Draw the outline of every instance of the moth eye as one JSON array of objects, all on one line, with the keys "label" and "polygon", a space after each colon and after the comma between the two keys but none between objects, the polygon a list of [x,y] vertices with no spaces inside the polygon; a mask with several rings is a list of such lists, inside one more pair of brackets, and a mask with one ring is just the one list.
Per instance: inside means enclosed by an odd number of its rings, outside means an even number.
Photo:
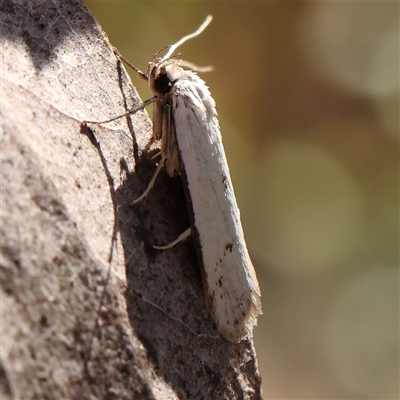
[{"label": "moth eye", "polygon": [[162,74],[159,74],[155,80],[154,82],[154,86],[157,92],[162,93],[168,93],[170,90],[172,85],[171,82],[166,73]]}]

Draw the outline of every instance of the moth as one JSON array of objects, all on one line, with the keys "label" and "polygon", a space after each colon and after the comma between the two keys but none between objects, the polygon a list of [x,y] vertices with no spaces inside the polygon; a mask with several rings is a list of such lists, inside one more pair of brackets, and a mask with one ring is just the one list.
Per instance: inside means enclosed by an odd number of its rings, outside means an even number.
[{"label": "moth", "polygon": [[[257,322],[257,318],[261,313],[261,294],[255,271],[248,253],[223,145],[215,103],[205,82],[197,75],[202,69],[180,59],[172,53],[182,44],[188,40],[199,35],[211,22],[212,17],[208,16],[201,26],[195,31],[157,53],[149,64],[147,74],[139,70],[117,52],[117,56],[135,70],[140,77],[148,81],[153,97],[127,113],[101,122],[87,121],[86,123],[103,124],[134,113],[148,105],[153,103],[153,139],[161,141],[161,160],[144,194],[131,204],[136,204],[147,196],[153,185],[160,170],[164,167],[169,176],[181,175],[184,184],[191,225],[178,239],[166,246],[153,246],[158,249],[164,250],[173,246],[192,235],[194,240],[201,269],[206,304],[220,333],[231,342],[236,343],[252,337],[253,327]],[[158,57],[162,51],[169,48],[164,57]]]}]

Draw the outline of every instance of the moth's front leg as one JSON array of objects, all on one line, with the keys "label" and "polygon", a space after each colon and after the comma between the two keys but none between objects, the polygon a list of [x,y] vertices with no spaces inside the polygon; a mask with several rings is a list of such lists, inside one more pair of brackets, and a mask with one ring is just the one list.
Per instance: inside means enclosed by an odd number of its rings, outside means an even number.
[{"label": "moth's front leg", "polygon": [[180,235],[179,235],[177,239],[170,243],[166,245],[162,246],[158,246],[154,245],[153,248],[157,250],[165,250],[169,249],[173,247],[181,242],[185,241],[191,234],[192,232],[191,228],[189,227]]},{"label": "moth's front leg", "polygon": [[137,112],[143,109],[149,105],[155,102],[157,102],[158,98],[157,96],[153,96],[153,97],[141,103],[132,109],[123,114],[118,115],[109,119],[101,121],[82,121],[82,126],[87,126],[88,124],[92,124],[99,125],[114,121],[115,120],[131,115],[133,115]]},{"label": "moth's front leg", "polygon": [[169,131],[169,125],[166,121],[170,121],[170,109],[168,104],[165,99],[159,99],[153,106],[153,139],[157,140],[161,139],[161,159],[159,164],[154,174],[150,181],[148,186],[142,195],[131,203],[131,207],[137,204],[147,197],[147,196],[153,187],[156,179],[159,173],[162,168],[166,163],[168,159],[168,146],[165,145],[166,141],[168,141]]}]

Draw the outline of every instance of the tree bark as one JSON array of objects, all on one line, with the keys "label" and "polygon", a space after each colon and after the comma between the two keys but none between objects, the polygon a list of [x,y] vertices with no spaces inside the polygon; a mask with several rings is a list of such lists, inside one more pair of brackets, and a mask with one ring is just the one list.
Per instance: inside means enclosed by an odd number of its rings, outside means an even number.
[{"label": "tree bark", "polygon": [[165,253],[153,250],[151,245],[169,243],[186,229],[189,223],[181,181],[161,173],[148,197],[134,208],[128,205],[143,192],[157,165],[152,158],[159,146],[151,141],[151,124],[145,111],[102,126],[81,127],[82,120],[103,120],[125,112],[140,101],[122,65],[118,63],[104,33],[80,1],[3,0],[1,4],[2,31],[1,136],[2,179],[1,184],[1,399],[115,398],[122,399],[261,399],[261,385],[253,343],[249,341],[236,345],[229,343],[218,333],[205,306],[198,263],[191,239]]}]

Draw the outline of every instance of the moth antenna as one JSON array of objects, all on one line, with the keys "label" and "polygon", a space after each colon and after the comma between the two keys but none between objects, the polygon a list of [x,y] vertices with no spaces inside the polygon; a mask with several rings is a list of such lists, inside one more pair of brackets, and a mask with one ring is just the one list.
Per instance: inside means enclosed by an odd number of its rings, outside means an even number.
[{"label": "moth antenna", "polygon": [[185,60],[180,60],[179,64],[180,66],[197,72],[204,73],[213,71],[214,68],[211,66],[198,66],[195,64]]},{"label": "moth antenna", "polygon": [[212,16],[208,15],[204,21],[196,31],[183,37],[179,41],[174,44],[170,46],[169,50],[166,54],[162,59],[161,61],[163,61],[170,57],[171,54],[181,45],[188,40],[193,38],[201,34],[210,23],[212,20]]},{"label": "moth antenna", "polygon": [[[178,57],[182,54],[180,53],[172,55],[170,57],[166,59],[163,57],[159,62],[157,65],[160,67],[164,65],[164,64],[168,64],[172,61],[171,60],[177,59],[180,63],[181,60],[178,60]],[[154,58],[153,60],[153,65],[154,63]],[[165,49],[164,47],[163,51]],[[167,47],[169,47],[168,45]]]},{"label": "moth antenna", "polygon": [[[172,45],[168,45],[164,47],[155,53],[153,57],[152,62],[154,64],[156,64],[155,59],[156,61],[156,57],[166,49],[170,47]],[[161,61],[166,57],[162,57],[164,58],[158,59]]]}]

